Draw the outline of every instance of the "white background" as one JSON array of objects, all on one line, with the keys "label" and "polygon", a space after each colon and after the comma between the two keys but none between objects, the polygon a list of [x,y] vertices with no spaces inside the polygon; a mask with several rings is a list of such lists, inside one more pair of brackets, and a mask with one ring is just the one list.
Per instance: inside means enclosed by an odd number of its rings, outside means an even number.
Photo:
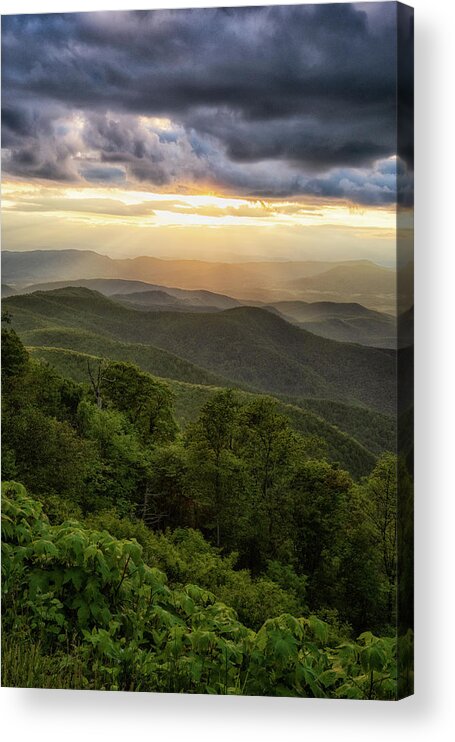
[{"label": "white background", "polygon": [[[416,607],[416,695],[411,699],[395,703],[220,697],[2,689],[0,693],[0,721],[3,739],[40,741],[123,740],[130,738],[230,741],[257,740],[263,742],[299,739],[374,742],[378,740],[440,742],[455,738],[454,708],[455,664],[455,580],[453,559],[455,532],[454,344],[454,187],[454,47],[453,0],[413,0],[416,13],[416,341],[416,572],[417,584]],[[2,13],[7,13],[256,4],[264,2],[186,2],[182,0],[56,0],[2,0]]]}]

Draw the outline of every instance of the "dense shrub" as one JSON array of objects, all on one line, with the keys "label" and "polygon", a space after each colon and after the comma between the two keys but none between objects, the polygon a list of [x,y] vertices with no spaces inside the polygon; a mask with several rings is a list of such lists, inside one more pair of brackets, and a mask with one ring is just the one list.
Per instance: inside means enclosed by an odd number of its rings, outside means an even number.
[{"label": "dense shrub", "polygon": [[[72,520],[52,526],[37,502],[28,497],[23,486],[9,482],[4,485],[2,522],[3,626],[6,638],[2,660],[9,665],[5,676],[11,685],[38,685],[54,657],[61,687],[76,687],[132,690],[362,698],[393,698],[396,693],[395,640],[364,633],[357,642],[344,642],[335,647],[329,644],[329,625],[314,617],[296,618],[287,613],[266,621],[257,633],[241,624],[234,610],[216,599],[213,593],[192,583],[180,589],[169,588],[164,572],[143,561],[141,545],[134,539],[116,539],[106,531],[92,530]],[[26,648],[35,661],[32,668],[18,645]],[[18,676],[14,674],[11,664],[15,658]]]}]

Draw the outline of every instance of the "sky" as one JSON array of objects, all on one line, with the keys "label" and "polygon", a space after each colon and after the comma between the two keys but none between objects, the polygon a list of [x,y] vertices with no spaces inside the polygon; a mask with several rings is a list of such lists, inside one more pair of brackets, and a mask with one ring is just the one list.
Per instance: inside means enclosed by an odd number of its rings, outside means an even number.
[{"label": "sky", "polygon": [[[2,17],[2,247],[15,250],[72,248],[91,249],[116,257],[140,255],[218,260],[285,259],[370,259],[390,265],[395,253],[397,182],[405,207],[412,204],[412,164],[405,132],[398,157],[396,135],[396,4],[379,3],[7,16]],[[410,228],[412,220],[403,214],[404,229]]]}]

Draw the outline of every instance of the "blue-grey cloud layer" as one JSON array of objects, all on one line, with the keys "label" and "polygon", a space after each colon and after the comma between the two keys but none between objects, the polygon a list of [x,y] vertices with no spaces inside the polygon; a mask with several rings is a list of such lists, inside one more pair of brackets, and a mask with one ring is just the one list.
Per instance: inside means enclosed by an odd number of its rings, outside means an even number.
[{"label": "blue-grey cloud layer", "polygon": [[[303,194],[350,199],[360,203],[390,203],[396,201],[395,177],[387,158],[396,154],[396,3],[381,3],[372,5],[312,5],[182,11],[120,12],[3,17],[2,29],[3,167],[12,174],[55,180],[125,183],[137,181],[159,188],[201,182],[255,196],[289,196]],[[165,117],[173,122],[165,129],[154,126],[149,117]]]}]

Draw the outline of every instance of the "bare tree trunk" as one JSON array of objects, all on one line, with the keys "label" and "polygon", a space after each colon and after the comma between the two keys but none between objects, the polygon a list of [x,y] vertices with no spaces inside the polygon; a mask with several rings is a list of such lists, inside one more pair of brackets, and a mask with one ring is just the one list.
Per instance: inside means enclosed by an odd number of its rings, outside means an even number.
[{"label": "bare tree trunk", "polygon": [[87,362],[87,368],[89,377],[91,384],[95,397],[96,404],[98,409],[102,409],[101,383],[103,379],[102,372],[102,361],[99,362],[97,371],[96,378],[92,370],[89,359]]}]

